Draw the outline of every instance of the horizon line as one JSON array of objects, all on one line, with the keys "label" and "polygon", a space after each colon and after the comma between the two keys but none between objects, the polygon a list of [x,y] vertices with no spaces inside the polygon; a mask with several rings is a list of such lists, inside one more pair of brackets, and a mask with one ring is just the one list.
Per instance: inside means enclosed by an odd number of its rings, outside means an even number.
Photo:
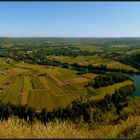
[{"label": "horizon line", "polygon": [[101,37],[89,36],[83,37],[85,36],[79,37],[72,36],[70,37],[65,36],[67,37],[61,36],[0,36],[0,38],[140,38],[140,36],[134,36],[136,37],[132,36],[118,36],[114,37],[116,36],[112,37],[109,36],[105,37]]}]

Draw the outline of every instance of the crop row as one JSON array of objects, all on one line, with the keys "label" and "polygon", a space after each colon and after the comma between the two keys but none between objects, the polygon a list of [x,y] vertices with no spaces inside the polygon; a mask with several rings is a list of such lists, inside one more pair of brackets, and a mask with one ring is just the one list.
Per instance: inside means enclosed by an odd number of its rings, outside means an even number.
[{"label": "crop row", "polygon": [[23,91],[23,77],[17,77],[16,80],[15,84],[11,84],[6,87],[1,94],[2,95],[1,98],[3,102],[8,102],[9,101],[14,104],[19,104],[20,102],[20,98],[21,94]]},{"label": "crop row", "polygon": [[33,89],[45,89],[44,83],[40,80],[38,76],[33,76],[32,78],[31,76],[31,81]]}]

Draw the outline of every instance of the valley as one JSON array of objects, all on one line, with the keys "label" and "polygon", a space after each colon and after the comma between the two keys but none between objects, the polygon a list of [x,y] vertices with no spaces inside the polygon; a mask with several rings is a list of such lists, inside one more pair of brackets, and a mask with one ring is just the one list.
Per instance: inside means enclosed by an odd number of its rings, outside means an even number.
[{"label": "valley", "polygon": [[[37,120],[44,124],[51,122],[61,121],[69,121],[75,125],[79,125],[88,126],[89,130],[93,125],[96,129],[104,124],[111,126],[113,124],[117,125],[122,121],[126,121],[131,116],[138,114],[140,110],[138,106],[140,101],[139,94],[139,80],[138,78],[140,74],[139,65],[140,64],[138,59],[140,55],[137,50],[137,46],[133,46],[130,40],[128,39],[119,40],[121,44],[115,44],[116,39],[101,39],[100,41],[95,39],[74,39],[57,38],[59,39],[51,38],[22,38],[18,39],[14,38],[0,38],[0,109],[2,113],[0,116],[0,120],[6,120],[11,116],[17,117],[33,125]],[[139,39],[134,41],[139,43]]]}]

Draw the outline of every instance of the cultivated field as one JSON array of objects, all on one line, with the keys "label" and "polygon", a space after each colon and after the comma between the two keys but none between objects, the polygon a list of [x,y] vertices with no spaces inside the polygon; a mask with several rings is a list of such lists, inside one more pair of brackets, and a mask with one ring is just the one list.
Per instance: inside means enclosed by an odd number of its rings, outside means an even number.
[{"label": "cultivated field", "polygon": [[[3,71],[0,75],[0,98],[3,102],[7,102],[9,101],[14,104],[23,104],[21,105],[27,104],[34,107],[39,111],[43,108],[46,108],[47,110],[51,110],[55,108],[63,108],[73,100],[77,98],[86,94],[86,89],[82,86],[78,86],[79,84],[84,83],[90,80],[90,78],[83,75],[83,77],[81,76],[76,75],[76,71],[72,70],[65,69],[58,67],[48,67],[37,65],[30,64],[19,62],[18,62],[13,65],[8,65],[8,69],[3,70]],[[45,73],[48,74],[44,76],[40,76],[41,73]],[[94,74],[90,74],[92,79],[96,75]],[[3,69],[2,64],[1,65],[1,69]]]},{"label": "cultivated field", "polygon": [[92,56],[79,56],[75,57],[63,56],[50,56],[48,57],[55,60],[59,60],[59,61],[71,64],[73,63],[77,63],[81,65],[87,65],[92,64],[90,65],[98,66],[102,64],[105,65],[110,68],[114,68],[118,69],[118,68],[122,69],[121,68],[129,70],[137,71],[138,70],[129,65],[126,65],[117,61],[108,59],[101,58],[100,56],[96,55]]},{"label": "cultivated field", "polygon": [[20,62],[15,62],[12,64],[6,64],[3,58],[0,61],[1,62],[0,67],[0,80],[0,99],[5,103],[9,101],[14,104],[20,104],[24,105],[27,104],[30,106],[34,107],[39,111],[43,108],[45,108],[50,111],[53,109],[66,107],[70,102],[80,97],[81,96],[86,96],[88,92],[88,94],[93,94],[92,99],[96,100],[102,98],[107,93],[111,94],[114,93],[114,89],[131,83],[132,82],[128,81],[111,86],[106,87],[104,88],[100,88],[96,90],[84,87],[84,85],[86,85],[90,79],[95,78],[97,75],[93,73],[89,73],[81,75],[77,75],[75,70],[67,69],[55,66],[56,67],[48,66],[43,66],[35,64],[31,64]]}]

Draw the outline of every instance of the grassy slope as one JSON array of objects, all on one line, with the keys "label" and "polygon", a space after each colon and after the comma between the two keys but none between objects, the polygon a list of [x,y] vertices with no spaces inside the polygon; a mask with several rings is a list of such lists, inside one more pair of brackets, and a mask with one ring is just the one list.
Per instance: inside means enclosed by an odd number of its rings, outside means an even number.
[{"label": "grassy slope", "polygon": [[119,124],[112,126],[114,125],[100,125],[94,129],[88,129],[83,125],[76,125],[70,122],[54,122],[56,123],[51,122],[46,125],[47,126],[40,124],[42,123],[36,122],[31,126],[26,123],[26,122],[13,118],[11,120],[11,117],[8,121],[0,122],[0,138],[139,138],[140,136],[140,116],[136,116],[134,117],[130,117],[125,121],[123,121]]},{"label": "grassy slope", "polygon": [[107,94],[113,94],[115,90],[116,89],[117,89],[124,86],[133,84],[133,82],[128,80],[129,81],[126,81],[119,83],[106,87],[102,87],[97,89],[89,88],[89,92],[90,90],[94,92],[94,96],[91,97],[91,100],[99,100],[103,98],[105,98],[103,97]]}]

